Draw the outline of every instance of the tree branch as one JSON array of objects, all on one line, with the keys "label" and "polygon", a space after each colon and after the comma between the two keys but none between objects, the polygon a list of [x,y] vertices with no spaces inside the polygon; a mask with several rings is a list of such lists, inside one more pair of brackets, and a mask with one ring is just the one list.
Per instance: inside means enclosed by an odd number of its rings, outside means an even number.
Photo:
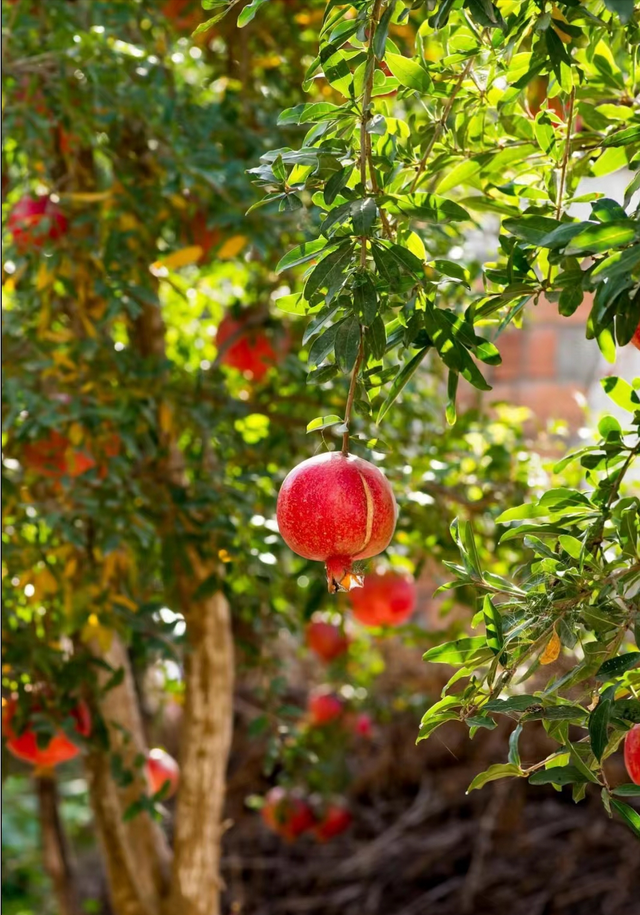
[{"label": "tree branch", "polygon": [[74,875],[70,864],[66,840],[59,814],[57,787],[54,774],[49,775],[41,775],[36,778],[44,867],[52,882],[59,915],[78,915],[79,910]]}]

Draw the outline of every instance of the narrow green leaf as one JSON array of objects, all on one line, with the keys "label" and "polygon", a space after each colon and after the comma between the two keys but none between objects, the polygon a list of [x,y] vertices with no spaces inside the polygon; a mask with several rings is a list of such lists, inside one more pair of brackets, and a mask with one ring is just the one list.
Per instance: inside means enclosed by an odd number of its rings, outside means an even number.
[{"label": "narrow green leaf", "polygon": [[472,781],[467,790],[467,793],[480,788],[492,781],[507,777],[522,777],[526,774],[522,770],[519,765],[510,763],[504,764],[496,764],[491,766],[486,770],[478,774]]},{"label": "narrow green leaf", "polygon": [[380,409],[376,421],[377,426],[382,420],[418,368],[428,351],[430,347],[425,347],[417,353],[407,362],[401,367],[392,384],[388,395]]},{"label": "narrow green leaf", "polygon": [[343,373],[348,373],[352,370],[357,358],[361,339],[361,329],[358,319],[353,315],[348,317],[342,322],[336,335],[335,350],[336,362]]},{"label": "narrow green leaf", "polygon": [[389,52],[386,56],[385,60],[394,77],[396,77],[402,86],[412,89],[421,93],[427,93],[433,84],[426,70],[414,61],[401,55]]},{"label": "narrow green leaf", "polygon": [[336,425],[340,424],[343,422],[342,418],[333,414],[315,418],[307,424],[306,429],[307,433],[330,427]]},{"label": "narrow green leaf", "polygon": [[427,651],[423,656],[423,660],[434,663],[442,663],[455,665],[460,664],[464,664],[487,648],[486,639],[482,636],[471,637],[463,638],[437,646]]}]

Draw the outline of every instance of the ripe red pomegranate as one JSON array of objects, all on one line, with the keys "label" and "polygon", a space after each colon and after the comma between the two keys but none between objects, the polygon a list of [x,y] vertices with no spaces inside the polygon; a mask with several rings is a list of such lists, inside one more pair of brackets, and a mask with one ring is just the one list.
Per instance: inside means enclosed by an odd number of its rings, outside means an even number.
[{"label": "ripe red pomegranate", "polygon": [[252,326],[252,313],[249,309],[241,318],[236,319],[230,313],[224,317],[218,328],[216,343],[221,353],[220,362],[249,375],[255,381],[261,381],[270,368],[280,362],[286,353],[286,345],[283,352],[277,353],[266,334],[263,326]]},{"label": "ripe red pomegranate", "polygon": [[635,331],[634,335],[631,342],[634,346],[640,350],[640,323]]},{"label": "ripe red pomegranate", "polygon": [[398,625],[406,621],[413,613],[416,603],[416,585],[410,576],[391,571],[385,572],[375,572],[366,576],[362,588],[351,593],[350,598],[354,615],[357,620],[366,626]]},{"label": "ripe red pomegranate", "polygon": [[267,793],[264,805],[261,812],[263,820],[270,830],[279,835],[287,841],[293,841],[303,833],[312,829],[315,823],[315,819],[312,809],[306,801],[295,793],[287,791],[281,787],[274,787]]},{"label": "ripe red pomegranate", "polygon": [[305,635],[307,646],[318,655],[320,659],[328,663],[345,653],[348,648],[349,640],[338,627],[323,621],[316,621],[308,624]]},{"label": "ripe red pomegranate", "polygon": [[154,748],[149,751],[145,767],[146,774],[149,782],[151,794],[155,795],[168,782],[169,787],[165,789],[163,796],[164,801],[176,793],[179,782],[179,765],[170,755],[160,748]]},{"label": "ripe red pomegranate", "polygon": [[343,702],[333,693],[322,690],[312,693],[308,702],[308,711],[309,721],[312,726],[323,726],[337,720],[343,714]]},{"label": "ripe red pomegranate", "polygon": [[56,479],[66,475],[76,478],[94,467],[96,462],[91,455],[81,451],[73,449],[69,440],[58,432],[52,431],[47,438],[27,444],[24,448],[24,463],[45,477]]},{"label": "ripe red pomegranate", "polygon": [[[20,759],[41,768],[50,768],[76,757],[80,751],[79,746],[69,739],[63,730],[59,729],[45,746],[39,745],[36,732],[28,722],[22,733],[16,733],[12,724],[18,705],[16,697],[11,697],[3,709],[2,717],[3,731],[6,741],[7,750]],[[82,701],[72,710],[71,714],[75,721],[75,729],[78,734],[85,737],[89,735],[91,728],[91,720],[88,706]],[[40,709],[35,703],[31,711],[36,714]]]},{"label": "ripe red pomegranate", "polygon": [[635,724],[627,734],[625,738],[624,751],[624,758],[625,764],[629,777],[634,784],[640,785],[640,724]]},{"label": "ripe red pomegranate", "polygon": [[331,839],[347,830],[351,824],[352,820],[352,815],[346,807],[338,804],[330,804],[327,808],[324,817],[314,828],[314,835],[319,841],[324,842]]},{"label": "ripe red pomegranate", "polygon": [[353,732],[357,735],[366,739],[370,739],[373,735],[373,722],[371,716],[368,714],[363,712],[358,714],[355,718],[353,725]]},{"label": "ripe red pomegranate", "polygon": [[12,235],[16,248],[23,253],[31,249],[38,249],[42,247],[46,240],[55,241],[61,238],[67,231],[67,221],[60,208],[46,197],[32,197],[27,195],[23,197],[14,205],[7,218],[7,226]]},{"label": "ripe red pomegranate", "polygon": [[353,455],[332,452],[315,456],[294,467],[282,484],[277,503],[277,519],[281,536],[293,551],[307,559],[326,562],[329,591],[347,590],[361,580],[351,574],[353,561],[372,557],[384,550],[392,538],[396,523],[397,507],[391,486],[381,471],[371,463]]}]

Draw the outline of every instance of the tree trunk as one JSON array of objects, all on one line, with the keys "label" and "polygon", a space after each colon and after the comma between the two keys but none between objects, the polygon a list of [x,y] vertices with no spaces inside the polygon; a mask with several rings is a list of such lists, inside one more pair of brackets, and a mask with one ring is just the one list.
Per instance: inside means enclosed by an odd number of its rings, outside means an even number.
[{"label": "tree trunk", "polygon": [[36,778],[44,867],[52,882],[59,915],[78,915],[79,910],[75,887],[74,876],[70,865],[67,847],[58,808],[58,796],[55,775],[40,775]]},{"label": "tree trunk", "polygon": [[[234,669],[233,644],[228,603],[223,594],[218,592],[208,599],[182,606],[188,621],[189,645],[185,661],[186,689],[185,715],[181,738],[181,777],[175,826],[173,875],[167,915],[217,915],[220,911],[220,851],[227,762],[231,743]],[[195,580],[188,583],[191,594],[210,572],[192,551],[190,557]],[[179,586],[183,594],[188,580],[185,575]]]},{"label": "tree trunk", "polygon": [[[139,812],[129,820],[124,820],[125,813],[148,789],[143,768],[138,764],[147,752],[133,679],[126,650],[115,632],[107,653],[101,653],[96,645],[91,647],[116,671],[125,671],[121,683],[107,691],[101,699],[101,711],[109,732],[110,753],[92,751],[87,760],[91,800],[95,818],[105,857],[115,915],[156,915],[160,910],[160,901],[167,890],[170,852],[161,828],[146,812]],[[111,760],[120,756],[121,769],[134,777],[129,784],[117,785],[112,775]],[[100,672],[100,679],[105,682],[111,675],[106,671]]]}]

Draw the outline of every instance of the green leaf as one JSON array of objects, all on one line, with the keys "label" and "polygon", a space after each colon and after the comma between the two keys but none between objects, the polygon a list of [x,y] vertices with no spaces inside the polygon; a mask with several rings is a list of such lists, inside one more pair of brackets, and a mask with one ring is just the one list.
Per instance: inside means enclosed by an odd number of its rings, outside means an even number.
[{"label": "green leaf", "polygon": [[541,241],[547,237],[561,225],[558,221],[550,218],[532,214],[529,216],[525,215],[516,219],[509,218],[503,221],[503,228],[514,235],[533,245],[540,245]]},{"label": "green leaf", "polygon": [[423,656],[423,660],[434,663],[442,663],[454,665],[464,664],[481,653],[487,647],[486,638],[483,636],[461,638],[435,647],[427,651]]},{"label": "green leaf", "polygon": [[429,91],[432,85],[431,80],[426,70],[414,61],[401,55],[388,52],[386,56],[385,60],[394,77],[396,77],[401,85],[407,88],[412,89],[421,93],[425,93]]},{"label": "green leaf", "polygon": [[379,60],[384,58],[388,33],[391,20],[394,14],[396,5],[395,0],[392,0],[380,19],[374,34],[373,45],[373,50],[375,57]]},{"label": "green leaf", "polygon": [[491,766],[486,770],[476,775],[467,789],[467,793],[480,788],[484,787],[487,783],[507,777],[523,777],[525,774],[518,764],[511,763],[497,764]]},{"label": "green leaf", "polygon": [[305,298],[309,301],[313,295],[323,287],[331,287],[339,277],[344,274],[351,261],[353,250],[353,244],[344,244],[319,262],[307,280],[304,292]]},{"label": "green leaf", "polygon": [[630,783],[626,783],[617,787],[612,790],[612,794],[624,797],[640,797],[640,785]]},{"label": "green leaf", "polygon": [[284,295],[275,300],[275,305],[282,311],[289,314],[302,315],[307,314],[308,306],[303,296],[299,292],[294,294]]},{"label": "green leaf", "polygon": [[361,339],[361,328],[358,320],[355,316],[351,316],[342,322],[336,335],[335,348],[336,361],[342,372],[348,373],[352,370],[357,358]]},{"label": "green leaf", "polygon": [[574,237],[565,249],[566,255],[608,252],[612,248],[630,243],[638,237],[639,232],[638,227],[629,220],[592,225]]},{"label": "green leaf", "polygon": [[378,426],[400,394],[403,389],[416,371],[430,348],[431,347],[425,347],[417,353],[407,362],[401,367],[392,384],[388,395],[380,408],[376,421]]},{"label": "green leaf", "polygon": [[339,372],[338,366],[334,364],[329,364],[307,374],[306,384],[317,384],[325,382],[335,377]]},{"label": "green leaf", "polygon": [[472,159],[464,159],[459,163],[440,181],[435,190],[439,194],[444,193],[453,188],[458,187],[468,182],[468,179],[477,174],[482,167],[479,161]]},{"label": "green leaf", "polygon": [[335,316],[342,306],[340,299],[338,302],[333,302],[323,306],[317,314],[312,318],[304,332],[302,339],[303,346],[327,323]]},{"label": "green leaf", "polygon": [[519,750],[519,739],[523,731],[523,727],[521,724],[517,724],[516,728],[514,729],[509,738],[509,747],[508,760],[510,764],[520,767],[521,762]]},{"label": "green leaf", "polygon": [[620,676],[637,665],[640,661],[640,651],[633,651],[625,654],[614,657],[604,662],[595,674],[596,679],[601,680],[606,680]]},{"label": "green leaf", "polygon": [[384,322],[379,314],[367,329],[366,334],[366,338],[370,346],[372,355],[377,359],[382,359],[386,350],[386,331]]},{"label": "green leaf", "polygon": [[281,259],[276,268],[276,272],[278,273],[309,261],[313,259],[326,249],[328,251],[336,248],[336,243],[328,242],[323,238],[312,241],[303,243],[290,251]]},{"label": "green leaf", "polygon": [[315,418],[307,424],[306,431],[307,433],[323,429],[340,424],[344,421],[342,418],[334,414]]},{"label": "green leaf", "polygon": [[352,167],[344,167],[333,174],[326,183],[323,194],[324,200],[327,205],[331,205],[346,185],[352,172]]},{"label": "green leaf", "polygon": [[627,381],[615,376],[608,376],[601,379],[601,384],[605,392],[613,402],[623,409],[633,413],[640,409],[640,398],[636,392]]},{"label": "green leaf", "polygon": [[377,216],[377,206],[374,197],[366,197],[361,199],[355,200],[350,203],[350,211],[353,223],[353,228],[356,235],[363,236],[367,236]]},{"label": "green leaf", "polygon": [[517,695],[504,699],[497,699],[489,701],[482,707],[483,711],[491,711],[501,713],[507,713],[513,711],[523,712],[535,706],[540,704],[540,700],[531,695]]},{"label": "green leaf", "polygon": [[626,825],[634,832],[636,836],[640,837],[640,815],[630,806],[621,802],[611,798],[611,805],[622,818]]},{"label": "green leaf", "polygon": [[459,378],[459,374],[454,370],[450,369],[448,375],[447,390],[446,419],[448,424],[452,426],[455,424],[457,416],[456,411],[456,398]]},{"label": "green leaf", "polygon": [[612,706],[612,701],[603,695],[589,716],[589,732],[592,751],[596,759],[600,761],[603,753],[607,746],[608,740],[608,729]]},{"label": "green leaf", "polygon": [[535,785],[554,784],[560,786],[564,786],[569,784],[580,783],[587,781],[586,777],[576,766],[552,767],[548,769],[542,769],[532,774],[529,778],[530,784]]},{"label": "green leaf", "polygon": [[310,365],[319,365],[329,354],[334,348],[336,335],[342,322],[338,322],[330,327],[317,338],[310,349],[309,354],[308,361]]},{"label": "green leaf", "polygon": [[367,273],[356,277],[353,289],[355,306],[362,319],[363,324],[368,327],[373,323],[376,317],[378,309],[378,298],[376,288],[371,278]]},{"label": "green leaf", "polygon": [[237,24],[239,28],[243,27],[251,21],[252,21],[256,13],[261,6],[269,0],[251,0],[251,2],[244,7],[238,17]]},{"label": "green leaf", "polygon": [[483,613],[485,624],[487,644],[497,656],[501,653],[504,643],[504,638],[502,628],[502,618],[492,601],[490,595],[485,595],[483,603]]}]

